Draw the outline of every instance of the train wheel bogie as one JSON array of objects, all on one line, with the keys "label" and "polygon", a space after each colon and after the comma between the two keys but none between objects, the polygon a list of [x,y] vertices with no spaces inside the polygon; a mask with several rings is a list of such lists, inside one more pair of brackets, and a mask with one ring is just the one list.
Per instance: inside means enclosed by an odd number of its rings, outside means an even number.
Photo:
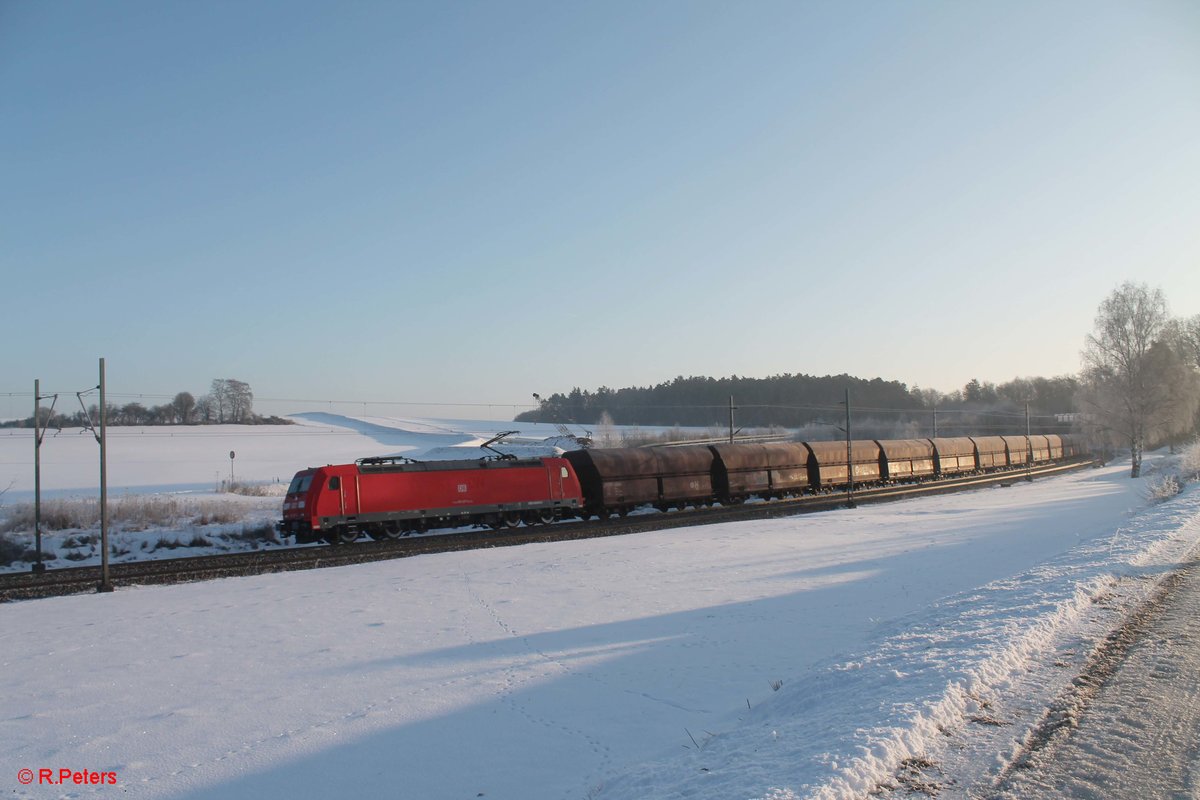
[{"label": "train wheel bogie", "polygon": [[328,533],[325,539],[332,544],[350,544],[356,542],[360,537],[360,532],[357,527],[349,526],[340,526]]},{"label": "train wheel bogie", "polygon": [[372,538],[379,540],[395,540],[403,537],[405,533],[403,526],[398,522],[387,522],[377,526],[370,531]]}]

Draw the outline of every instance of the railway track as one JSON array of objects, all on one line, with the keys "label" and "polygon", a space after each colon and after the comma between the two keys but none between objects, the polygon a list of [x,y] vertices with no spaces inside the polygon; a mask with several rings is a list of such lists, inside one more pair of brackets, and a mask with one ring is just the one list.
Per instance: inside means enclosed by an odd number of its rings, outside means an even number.
[{"label": "railway track", "polygon": [[[694,509],[663,514],[639,514],[602,520],[578,521],[502,530],[426,535],[390,541],[364,542],[340,546],[305,546],[249,552],[123,563],[110,566],[110,582],[117,586],[166,584],[374,562],[382,560],[473,549],[633,534],[722,522],[775,518],[847,507],[848,496],[844,491],[761,503]],[[1024,470],[1015,470],[921,483],[874,487],[853,491],[854,504],[867,504],[997,485],[1007,485],[1030,478],[1051,476],[1093,465],[1092,460],[1080,460]],[[0,575],[0,602],[83,593],[97,590],[101,577],[99,566],[54,569],[40,574],[29,572]]]}]

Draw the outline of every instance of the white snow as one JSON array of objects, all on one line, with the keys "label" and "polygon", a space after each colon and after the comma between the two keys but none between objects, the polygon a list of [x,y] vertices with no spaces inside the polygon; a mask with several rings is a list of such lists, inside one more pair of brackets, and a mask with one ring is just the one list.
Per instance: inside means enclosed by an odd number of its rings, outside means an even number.
[{"label": "white snow", "polygon": [[[421,557],[363,566],[7,604],[0,609],[0,777],[18,798],[41,798],[56,789],[17,783],[19,769],[115,771],[121,794],[159,798],[187,796],[401,796],[405,798],[847,798],[890,787],[905,794],[897,772],[919,757],[946,797],[988,784],[1013,757],[1044,708],[1063,690],[1099,639],[1200,541],[1200,491],[1148,505],[1144,485],[1116,466],[1033,483],[773,521],[724,524],[652,534]],[[132,482],[188,483],[187,456],[238,441],[250,472],[319,463],[484,438],[488,428],[433,422],[309,417],[302,426],[180,435],[130,434],[124,452],[138,463],[115,462]],[[103,796],[113,786],[56,788],[73,796]],[[268,511],[277,499],[244,498]],[[63,462],[59,476],[87,467]]]},{"label": "white snow", "polygon": [[1135,798],[1200,797],[1200,755],[1196,747],[1196,732],[1200,727],[1200,654],[1195,645],[1200,632],[1200,571],[1194,561],[1172,584],[1171,592],[1153,608],[1161,610],[1121,659],[1117,667],[1080,711],[1078,702],[1067,707],[1074,726],[1065,729],[1006,776],[996,797],[1019,799],[1068,797]]},{"label": "white snow", "polygon": [[[961,782],[984,781],[1011,758],[1028,727],[1074,672],[1054,664],[1081,662],[1094,642],[1200,539],[1200,495],[1196,490],[1148,507],[1140,483],[1116,465],[1029,484],[788,519],[716,525],[661,533],[413,558],[377,564],[25,602],[0,606],[0,781],[9,781],[14,797],[50,797],[52,788],[17,784],[19,768],[116,771],[119,786],[70,786],[71,796],[203,797],[606,798],[741,798],[854,797],[890,780],[906,757],[927,754]],[[403,442],[377,442],[394,452]]]}]

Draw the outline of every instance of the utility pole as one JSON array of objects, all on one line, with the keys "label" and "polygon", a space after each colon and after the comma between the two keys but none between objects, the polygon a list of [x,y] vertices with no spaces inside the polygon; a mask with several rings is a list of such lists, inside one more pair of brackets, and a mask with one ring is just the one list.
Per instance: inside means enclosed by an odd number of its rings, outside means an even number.
[{"label": "utility pole", "polygon": [[106,468],[106,413],[105,360],[102,356],[99,360],[99,404],[100,434],[99,438],[100,454],[100,501],[101,523],[101,581],[97,588],[98,593],[112,592],[113,588],[109,574],[109,555]]},{"label": "utility pole", "polygon": [[1027,446],[1026,459],[1027,468],[1026,473],[1026,481],[1033,482],[1031,471],[1032,467],[1032,446],[1029,402],[1026,400],[1025,407],[1026,435],[1026,444]]},{"label": "utility pole", "polygon": [[46,430],[53,415],[58,395],[52,395],[53,399],[44,424],[40,424],[40,400],[45,398],[40,395],[40,380],[35,379],[34,396],[34,415],[33,420],[34,428],[35,464],[35,548],[37,552],[36,561],[32,568],[33,573],[44,573],[46,569],[43,559],[40,522],[40,448],[44,440]]},{"label": "utility pole", "polygon": [[845,422],[848,477],[847,490],[847,508],[855,508],[856,506],[853,496],[854,482],[854,467],[852,453],[851,416],[849,392],[848,387],[845,392],[846,421]]},{"label": "utility pole", "polygon": [[40,380],[35,378],[34,397],[34,418],[33,416],[35,459],[35,536],[36,562],[31,569],[35,573],[44,573],[46,568],[42,560],[42,539],[40,527],[40,448],[42,441],[42,432],[39,424]]},{"label": "utility pole", "polygon": [[729,443],[733,445],[735,432],[734,427],[734,411],[736,407],[734,404],[734,397],[730,394],[729,401]]}]

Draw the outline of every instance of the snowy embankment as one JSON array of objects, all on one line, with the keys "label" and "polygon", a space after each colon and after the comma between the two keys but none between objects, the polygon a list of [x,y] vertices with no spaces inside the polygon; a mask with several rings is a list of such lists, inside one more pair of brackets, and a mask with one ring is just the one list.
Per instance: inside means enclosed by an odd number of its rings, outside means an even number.
[{"label": "snowy embankment", "polygon": [[739,726],[687,754],[649,763],[611,783],[608,796],[650,798],[701,797],[848,798],[889,791],[929,793],[944,797],[968,796],[969,789],[987,786],[1001,768],[1011,762],[1047,706],[1068,687],[1096,643],[1133,606],[1147,598],[1158,579],[1188,557],[1200,541],[1200,486],[1168,504],[1131,515],[1106,535],[1089,537],[1087,519],[1068,512],[1051,528],[1038,527],[1047,535],[1075,532],[1077,545],[1028,569],[951,596],[889,622],[862,652],[838,657],[811,670],[751,714]]},{"label": "snowy embankment", "polygon": [[[352,567],[19,603],[0,608],[0,695],[8,699],[0,723],[0,779],[12,782],[16,797],[45,797],[48,787],[21,787],[11,778],[22,768],[113,770],[124,794],[145,797],[269,797],[394,796],[406,798],[763,798],[861,796],[872,788],[940,781],[944,796],[995,773],[1121,611],[1200,540],[1200,495],[1195,490],[1148,508],[1141,485],[1116,466],[1016,486],[789,519],[726,524],[636,536],[439,555]],[[112,787],[70,787],[79,796],[103,796]]]},{"label": "snowy embankment", "polygon": [[1037,736],[1037,743],[1003,779],[994,800],[1058,800],[1065,797],[1126,798],[1194,798],[1200,795],[1196,731],[1200,729],[1200,604],[1200,564],[1195,560],[1163,581],[1154,598],[1112,635],[1102,657],[1095,659],[1073,694],[1065,697],[1061,707],[1072,724],[1068,729],[1054,724],[1064,717],[1054,717],[1045,735]]}]

